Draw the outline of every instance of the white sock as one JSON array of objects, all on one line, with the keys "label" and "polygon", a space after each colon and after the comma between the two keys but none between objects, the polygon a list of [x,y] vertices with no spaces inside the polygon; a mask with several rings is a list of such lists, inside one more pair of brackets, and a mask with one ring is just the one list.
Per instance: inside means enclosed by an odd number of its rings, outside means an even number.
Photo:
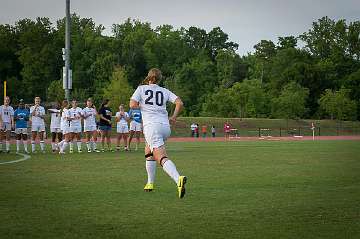
[{"label": "white sock", "polygon": [[156,161],[154,160],[146,160],[146,169],[148,177],[148,179],[147,183],[154,183],[156,170]]},{"label": "white sock", "polygon": [[3,143],[1,141],[0,143],[0,151],[2,151],[3,147]]},{"label": "white sock", "polygon": [[163,165],[163,169],[175,182],[177,185],[180,176],[177,170],[175,165],[171,160],[167,160]]},{"label": "white sock", "polygon": [[28,151],[27,142],[28,141],[23,141],[23,144],[25,152],[27,152]]},{"label": "white sock", "polygon": [[82,143],[81,141],[77,141],[77,145],[78,151],[81,151]]},{"label": "white sock", "polygon": [[64,141],[61,145],[60,152],[64,152],[69,144],[68,142]]},{"label": "white sock", "polygon": [[45,150],[45,146],[44,141],[40,141],[40,145],[41,151],[44,151]]},{"label": "white sock", "polygon": [[36,141],[31,141],[32,148],[32,152],[35,152],[36,147],[35,142]]},{"label": "white sock", "polygon": [[10,142],[8,141],[6,141],[6,150],[9,151],[10,149]]},{"label": "white sock", "polygon": [[94,141],[90,142],[92,143],[92,146],[93,150],[97,150],[97,143]]},{"label": "white sock", "polygon": [[73,142],[69,142],[70,147],[70,151],[73,151]]},{"label": "white sock", "polygon": [[92,150],[91,149],[90,143],[92,142],[86,142],[86,146],[88,151]]},{"label": "white sock", "polygon": [[16,148],[17,152],[20,151],[20,140],[16,140]]}]

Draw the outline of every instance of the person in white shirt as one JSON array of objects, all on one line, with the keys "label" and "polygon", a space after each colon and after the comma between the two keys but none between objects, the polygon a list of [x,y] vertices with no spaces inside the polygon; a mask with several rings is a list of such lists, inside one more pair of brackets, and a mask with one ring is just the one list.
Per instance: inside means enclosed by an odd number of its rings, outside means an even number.
[{"label": "person in white shirt", "polygon": [[124,107],[122,103],[119,107],[119,111],[117,112],[115,116],[115,120],[117,123],[117,143],[116,150],[119,151],[120,149],[120,143],[121,139],[123,139],[124,145],[124,150],[127,151],[128,151],[127,142],[129,130],[128,125],[129,116],[127,112],[124,111]]},{"label": "person in white shirt", "polygon": [[34,101],[34,105],[30,107],[31,124],[32,138],[31,142],[32,146],[32,153],[36,153],[36,148],[35,141],[36,143],[36,138],[39,137],[40,141],[40,147],[42,152],[45,153],[44,135],[45,129],[45,124],[44,119],[45,115],[45,111],[44,107],[40,105],[41,100],[40,97],[35,97]]},{"label": "person in white shirt", "polygon": [[59,148],[59,154],[65,154],[65,151],[67,147],[69,144],[71,138],[70,121],[71,121],[69,111],[69,103],[67,100],[63,100],[62,105],[61,115],[61,119],[60,128],[63,135],[63,140],[58,144]]},{"label": "person in white shirt", "polygon": [[70,119],[70,128],[72,135],[71,133],[70,149],[70,153],[73,153],[73,142],[75,138],[77,142],[77,148],[79,153],[83,152],[82,151],[81,146],[81,133],[82,131],[81,120],[83,116],[83,110],[79,107],[77,106],[77,102],[74,98],[72,101],[72,107],[67,111],[69,111]]},{"label": "person in white shirt", "polygon": [[97,112],[95,107],[91,98],[89,98],[86,102],[87,107],[83,109],[84,127],[84,132],[86,135],[86,144],[88,152],[100,152],[97,148],[97,129],[96,120]]},{"label": "person in white shirt", "polygon": [[168,113],[166,109],[166,103],[169,102],[175,104],[175,109],[173,114],[170,118],[170,121],[175,122],[178,115],[183,108],[183,104],[180,98],[170,91],[157,85],[160,81],[162,77],[161,70],[154,68],[149,71],[149,72],[144,81],[144,85],[138,87],[130,99],[130,108],[135,109],[140,107],[143,119],[143,131],[146,143],[145,149],[146,169],[148,177],[148,180],[144,188],[145,191],[152,191],[154,188],[154,183],[156,168],[156,160],[162,166],[164,171],[174,180],[177,185],[179,198],[183,198],[185,194],[185,185],[187,178],[179,174],[174,163],[168,158],[165,147],[165,140],[169,137],[171,132],[170,127]]},{"label": "person in white shirt", "polygon": [[14,118],[14,109],[9,105],[10,103],[10,99],[7,95],[4,99],[4,103],[0,108],[0,119],[1,117],[0,125],[0,152],[2,152],[3,148],[2,150],[3,141],[5,141],[6,148],[5,152],[10,153],[10,137],[11,131],[14,127],[15,129]]},{"label": "person in white shirt", "polygon": [[58,148],[58,144],[56,143],[56,139],[58,139],[58,143],[62,141],[62,133],[60,128],[61,120],[61,115],[60,104],[58,103],[57,102],[53,109],[48,109],[51,115],[50,131],[52,135],[52,140],[51,144],[53,153],[54,151],[55,153]]}]

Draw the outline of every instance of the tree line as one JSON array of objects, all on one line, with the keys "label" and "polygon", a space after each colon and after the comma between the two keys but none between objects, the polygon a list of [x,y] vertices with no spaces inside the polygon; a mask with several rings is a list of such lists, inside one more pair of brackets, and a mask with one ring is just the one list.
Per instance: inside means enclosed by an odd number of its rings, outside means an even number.
[{"label": "tree line", "polygon": [[[209,31],[196,27],[175,29],[170,25],[164,25],[153,28],[150,23],[129,19],[124,22],[112,25],[112,35],[103,35],[104,27],[95,23],[91,18],[82,18],[74,13],[71,17],[71,64],[73,72],[73,86],[72,97],[82,101],[91,96],[97,104],[104,98],[110,98],[114,103],[114,108],[119,102],[126,103],[134,90],[142,81],[150,68],[156,67],[162,70],[164,78],[161,84],[172,90],[182,98],[186,107],[184,115],[192,116],[245,117],[281,118],[293,119],[300,118],[328,118],[342,120],[359,120],[360,114],[360,21],[348,22],[344,20],[334,20],[324,17],[313,23],[311,29],[298,36],[287,36],[279,37],[277,42],[262,40],[254,46],[255,52],[240,56],[237,52],[239,45],[229,40],[228,35],[217,26]],[[48,101],[58,101],[63,99],[64,93],[62,89],[62,70],[63,62],[61,49],[64,47],[65,19],[60,19],[54,24],[47,18],[37,18],[36,20],[24,19],[18,21],[13,25],[6,24],[0,25],[0,81],[8,81],[8,93],[15,101],[21,98],[28,102],[36,95]]]}]

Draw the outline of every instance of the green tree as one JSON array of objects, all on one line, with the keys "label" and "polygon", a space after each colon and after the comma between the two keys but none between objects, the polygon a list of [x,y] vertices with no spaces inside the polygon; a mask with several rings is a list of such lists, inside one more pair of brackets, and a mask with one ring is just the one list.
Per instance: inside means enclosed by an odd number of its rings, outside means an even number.
[{"label": "green tree", "polygon": [[104,97],[105,99],[109,99],[111,102],[111,107],[114,112],[117,112],[120,104],[124,104],[124,105],[127,109],[129,101],[129,100],[133,92],[133,89],[129,84],[127,77],[126,72],[123,67],[115,67],[109,83],[104,89]]},{"label": "green tree", "polygon": [[300,86],[300,85],[294,82],[290,82],[289,84],[285,85],[279,97],[273,98],[271,102],[272,104],[272,116],[276,118],[294,119],[303,117],[306,112],[306,100],[309,94],[309,90]]},{"label": "green tree", "polygon": [[355,120],[357,115],[356,102],[350,99],[349,95],[351,90],[342,88],[340,90],[336,91],[329,89],[326,90],[319,100],[320,108],[322,110],[327,114],[330,115],[331,119],[335,118],[339,120]]}]

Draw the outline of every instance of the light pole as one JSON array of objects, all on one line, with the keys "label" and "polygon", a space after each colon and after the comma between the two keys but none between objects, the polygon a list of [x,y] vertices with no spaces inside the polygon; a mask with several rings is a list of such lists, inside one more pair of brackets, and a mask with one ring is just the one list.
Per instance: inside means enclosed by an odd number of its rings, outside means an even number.
[{"label": "light pole", "polygon": [[65,65],[63,68],[63,88],[65,91],[65,99],[69,101],[70,99],[70,91],[72,88],[72,72],[70,66],[70,30],[71,26],[70,21],[70,0],[66,0],[66,6],[65,35],[65,50],[63,47],[63,60],[65,61]]}]

